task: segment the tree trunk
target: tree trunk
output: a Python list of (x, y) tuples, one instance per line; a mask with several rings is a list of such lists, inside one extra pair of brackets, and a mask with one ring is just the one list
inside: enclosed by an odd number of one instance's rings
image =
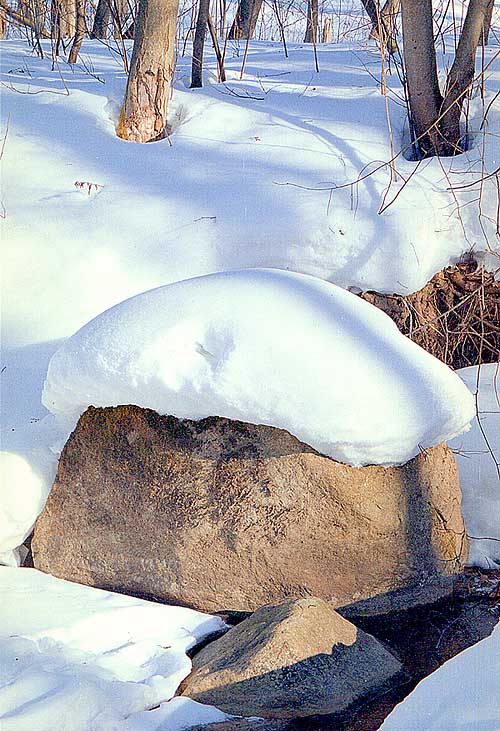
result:
[(439, 150), (439, 132), (436, 126), (442, 103), (442, 96), (439, 88), (433, 30), (433, 19), (432, 0), (402, 0), (402, 17), (405, 65), (410, 111), (410, 121), (418, 156), (425, 157)]
[(199, 0), (199, 6), (194, 39), (193, 44), (192, 73), (191, 82), (191, 88), (201, 88), (203, 84), (202, 81), (203, 59), (204, 46), (208, 20), (210, 0)]
[(76, 0), (76, 30), (69, 56), (68, 61), (69, 64), (74, 64), (77, 62), (79, 53), (82, 45), (86, 29), (85, 12), (85, 0)]
[(0, 8), (0, 38), (4, 38), (6, 34), (7, 28), (7, 19), (6, 14), (4, 9)]
[(494, 0), (490, 0), (489, 5), (486, 11), (485, 18), (483, 26), (481, 38), (481, 42), (483, 46), (487, 46), (489, 42), (489, 35), (491, 27), (493, 11), (494, 9)]
[(240, 0), (235, 18), (229, 33), (229, 40), (245, 40), (253, 38), (258, 18), (262, 5), (263, 0)]
[(304, 40), (305, 43), (310, 43), (317, 44), (318, 28), (318, 0), (308, 0), (308, 6), (306, 30)]
[(214, 50), (216, 55), (218, 66), (218, 78), (219, 82), (223, 83), (226, 81), (226, 77), (224, 65), (224, 57), (221, 52), (214, 23), (211, 18), (210, 14), (208, 14), (208, 26), (210, 33)]
[(76, 0), (57, 0), (59, 7), (61, 35), (65, 38), (73, 38), (76, 33), (77, 19)]
[(322, 43), (331, 43), (333, 38), (332, 25), (332, 21), (331, 17), (326, 17), (323, 24), (322, 35)]
[(175, 36), (178, 7), (178, 0), (140, 0), (139, 9), (136, 21), (134, 45), (126, 92), (117, 131), (118, 137), (135, 142), (147, 142), (159, 140), (165, 136), (166, 118), (171, 79), (174, 71)]
[(385, 42), (389, 53), (393, 54), (399, 51), (396, 39), (397, 31), (396, 21), (400, 8), (401, 0), (386, 0), (381, 12), (382, 23), (386, 34)]
[(396, 27), (395, 22), (399, 9), (401, 0), (387, 0), (381, 10), (378, 0), (362, 0), (363, 5), (371, 21), (372, 25), (369, 37), (378, 41), (381, 45), (386, 47), (387, 51), (391, 54), (397, 53), (398, 49), (396, 38)]
[(487, 12), (489, 8), (490, 0), (470, 0), (466, 16), (452, 67), (448, 75), (445, 96), (441, 111), (442, 117), (439, 126), (443, 140), (443, 144), (449, 148), (449, 154), (455, 154), (462, 151), (463, 147), (461, 143), (460, 120), (463, 104), (474, 78), (476, 53), (482, 34)]
[(109, 0), (99, 0), (96, 10), (92, 29), (90, 37), (94, 39), (105, 39), (107, 36), (107, 30), (110, 22), (111, 12), (109, 2)]

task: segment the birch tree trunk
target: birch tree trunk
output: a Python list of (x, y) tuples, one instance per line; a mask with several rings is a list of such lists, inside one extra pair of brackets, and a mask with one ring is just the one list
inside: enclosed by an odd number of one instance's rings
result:
[(174, 70), (175, 37), (178, 7), (178, 0), (140, 0), (135, 29), (135, 38), (130, 70), (124, 101), (117, 130), (118, 136), (126, 140), (143, 143), (162, 139), (165, 134), (167, 108), (171, 81)]

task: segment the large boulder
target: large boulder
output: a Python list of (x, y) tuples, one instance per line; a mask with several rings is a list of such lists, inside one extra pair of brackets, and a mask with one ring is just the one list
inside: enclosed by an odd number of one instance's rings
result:
[(400, 662), (373, 637), (360, 630), (333, 610), (324, 601), (311, 597), (295, 600), (291, 599), (279, 605), (262, 607), (222, 637), (206, 647), (194, 657), (192, 673), (181, 685), (181, 693), (201, 703), (213, 705), (230, 714), (274, 718), (287, 718), (340, 713), (357, 701), (385, 688), (403, 671)]
[(323, 456), (283, 430), (212, 417), (198, 421), (180, 420), (131, 405), (112, 408), (89, 408), (66, 443), (48, 502), (37, 522), (32, 545), (34, 566), (59, 577), (90, 585), (157, 598), (211, 612), (219, 610), (249, 610), (293, 596), (317, 595), (337, 607), (357, 602), (369, 614), (433, 600), (450, 591), (453, 575), (460, 570), (468, 548), (460, 506), (461, 497), (454, 457), (446, 446), (431, 448), (401, 467), (350, 467)]

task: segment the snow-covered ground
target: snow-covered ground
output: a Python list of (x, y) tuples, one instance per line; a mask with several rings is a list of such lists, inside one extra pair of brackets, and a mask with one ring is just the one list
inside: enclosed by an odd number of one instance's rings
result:
[(416, 688), (402, 703), (398, 705), (381, 726), (380, 731), (498, 731), (500, 725), (500, 625), (498, 625), (490, 636), (452, 658), (437, 670), (418, 684)]
[(190, 673), (191, 663), (185, 652), (203, 637), (223, 627), (221, 619), (187, 609), (157, 604), (60, 580), (32, 569), (17, 569), (2, 567), (0, 571), (0, 728), (4, 731), (175, 731), (191, 724), (223, 720), (228, 717), (218, 710), (187, 699), (171, 700), (180, 682)]
[[(481, 219), (476, 204), (456, 207), (478, 197), (476, 188), (449, 193), (450, 180), (455, 187), (478, 179), (484, 142), (487, 171), (498, 167), (497, 136), (500, 125), (500, 99), (493, 99), (500, 79), (500, 58), (495, 61), (486, 74), (485, 97), (472, 99), (469, 130), (477, 135), (470, 152), (450, 160), (429, 159), (419, 165), (398, 157), (396, 182), (386, 162), (391, 159), (385, 97), (380, 92), (380, 56), (374, 46), (335, 44), (318, 47), (320, 73), (315, 73), (313, 48), (292, 43), (287, 60), (279, 43), (257, 42), (250, 44), (244, 76), (240, 82), (243, 49), (229, 45), (226, 84), (216, 84), (214, 59), (207, 47), (206, 87), (189, 90), (190, 57), (180, 57), (170, 111), (171, 139), (142, 147), (116, 138), (115, 128), (126, 80), (119, 58), (98, 41), (85, 41), (81, 62), (73, 70), (63, 61), (52, 71), (50, 58), (37, 59), (24, 42), (7, 40), (1, 46), (2, 115), (5, 140), (3, 156), (4, 334), (6, 347), (32, 346), (70, 335), (99, 312), (136, 293), (174, 281), (217, 271), (254, 267), (275, 267), (314, 275), (344, 286), (407, 294), (423, 286), (435, 272), (470, 249), (479, 253), (487, 249), (483, 228), (493, 247), (497, 197), (496, 178), (484, 182)], [(395, 152), (401, 148), (406, 132), (401, 82), (395, 72), (387, 76), (390, 121)], [(399, 191), (397, 199), (381, 216), (377, 213), (384, 200), (387, 204)], [(487, 124), (480, 130), (483, 112), (490, 104)], [(491, 61), (497, 49), (485, 49), (485, 62)]]
[[(40, 402), (49, 359), (71, 335), (99, 313), (133, 295), (189, 277), (250, 267), (273, 268), (312, 275), (347, 288), (409, 293), (423, 286), (435, 272), (472, 250), (492, 268), (498, 267), (494, 232), (497, 206), (496, 178), (489, 178), (481, 187), (481, 216), (476, 202), (479, 186), (458, 190), (498, 167), (500, 61), (495, 46), (485, 49), (485, 97), (475, 96), (470, 105), (471, 150), (452, 160), (428, 160), (418, 165), (398, 156), (396, 179), (387, 162), (407, 138), (401, 83), (396, 73), (388, 74), (389, 104), (380, 92), (380, 57), (374, 46), (360, 40), (318, 47), (319, 74), (315, 72), (313, 48), (291, 42), (287, 60), (279, 43), (251, 42), (244, 74), (240, 81), (244, 48), (236, 42), (228, 47), (226, 84), (216, 84), (214, 59), (208, 48), (205, 88), (189, 90), (189, 56), (179, 58), (170, 113), (170, 139), (141, 147), (117, 139), (114, 131), (126, 81), (118, 56), (98, 41), (85, 41), (80, 63), (73, 70), (63, 60), (52, 70), (50, 58), (38, 59), (22, 40), (0, 41), (2, 184), (0, 206), (2, 245), (2, 443), (0, 519), (0, 561), (16, 563), (14, 549), (28, 533), (46, 498), (66, 433)], [(0, 656), (0, 729), (54, 729), (60, 713), (60, 728), (78, 731), (165, 731), (224, 717), (220, 713), (179, 698), (146, 711), (169, 698), (190, 667), (184, 650), (219, 621), (202, 615), (68, 584), (31, 571), (0, 567)], [(500, 562), (500, 498), (498, 467), (498, 388), (493, 387), (494, 367), (482, 367), (480, 385), (481, 425), (453, 441), (462, 480), (466, 524), (471, 535), (489, 539), (473, 542), (471, 561), (485, 567)], [(302, 318), (332, 318), (317, 302), (279, 333), (289, 359), (303, 366), (312, 363), (303, 341), (309, 337), (316, 356), (312, 376), (333, 379), (338, 365), (333, 357), (327, 375), (319, 358), (318, 329), (307, 329)], [(232, 345), (215, 330), (193, 328), (180, 355), (194, 357), (209, 373), (213, 343), (232, 357)], [(459, 656), (463, 675), (488, 661), (493, 679), (499, 675), (490, 654), (498, 645), (498, 629), (493, 638)], [(497, 731), (498, 717), (474, 710), (483, 696), (471, 690), (467, 731)], [(427, 724), (410, 726), (399, 722), (386, 728), (443, 728), (444, 709), (463, 700), (449, 691)], [(430, 703), (420, 684), (412, 697), (408, 718), (422, 718)], [(254, 303), (263, 334), (274, 311)], [(414, 388), (429, 376), (415, 370), (415, 377), (392, 388)], [(48, 379), (47, 400), (64, 384), (60, 375)], [(365, 351), (370, 363), (378, 361), (376, 337)], [(460, 374), (475, 393), (476, 368)], [(211, 321), (209, 304), (198, 302), (204, 326)], [(361, 361), (361, 343), (352, 348), (351, 370)], [(410, 417), (427, 408), (430, 423), (436, 419), (427, 399)], [(354, 319), (361, 327), (365, 314), (341, 322), (346, 334)], [(254, 370), (254, 398), (265, 382)], [(272, 408), (292, 408), (285, 395)], [(324, 411), (318, 395), (311, 418)], [(310, 427), (298, 436), (314, 441)], [(268, 367), (269, 383), (280, 380)]]

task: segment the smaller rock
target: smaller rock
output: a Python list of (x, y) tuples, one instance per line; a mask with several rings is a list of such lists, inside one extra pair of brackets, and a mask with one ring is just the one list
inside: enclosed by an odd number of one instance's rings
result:
[(323, 714), (340, 713), (360, 698), (389, 686), (392, 679), (402, 671), (402, 664), (372, 636), (360, 630), (337, 613), (323, 600), (308, 597), (288, 600), (282, 604), (263, 606), (219, 639), (207, 646), (194, 657), (192, 674), (181, 684), (180, 693), (199, 702), (216, 706), (228, 714), (286, 719)]

